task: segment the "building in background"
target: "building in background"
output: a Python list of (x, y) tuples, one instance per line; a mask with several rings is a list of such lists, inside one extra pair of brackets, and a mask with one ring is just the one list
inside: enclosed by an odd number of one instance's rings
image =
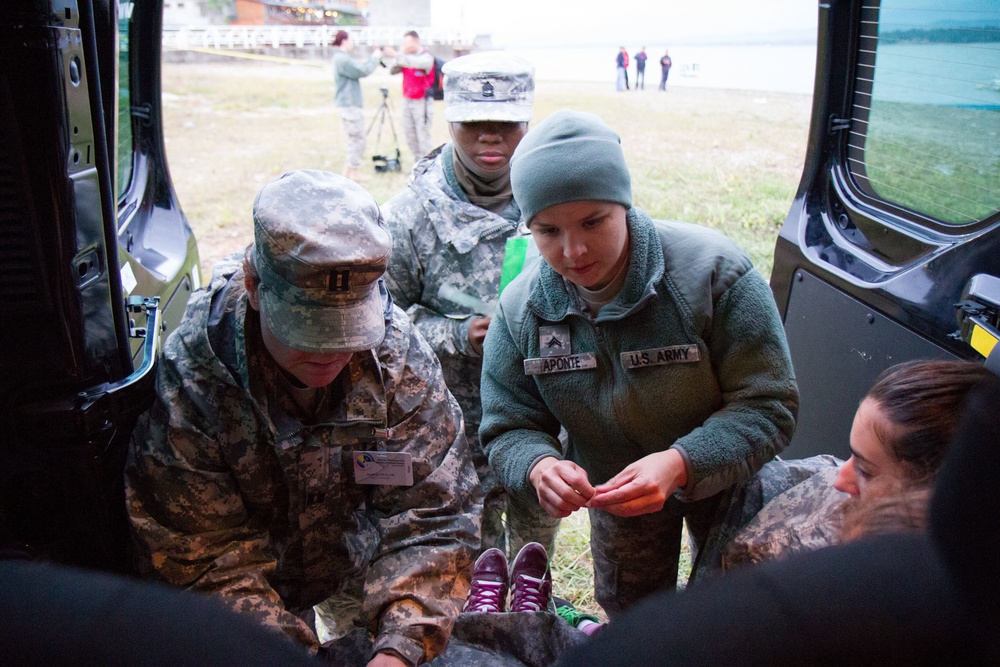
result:
[(165, 27), (182, 26), (194, 26), (227, 23), (235, 16), (231, 2), (226, 3), (229, 7), (220, 7), (217, 2), (210, 0), (164, 0), (163, 7), (163, 18)]
[(185, 59), (200, 49), (233, 50), (247, 49), (254, 51), (293, 49), (297, 57), (305, 57), (302, 50), (306, 48), (318, 48), (317, 57), (328, 58), (325, 50), (338, 26), (352, 27), (352, 36), (360, 46), (369, 47), (376, 44), (398, 44), (406, 30), (416, 29), (420, 32), (422, 44), (437, 57), (445, 60), (477, 50), (493, 49), (490, 35), (473, 33), (464, 28), (466, 12), (465, 0), (164, 0), (164, 47), (169, 54), (182, 54)]
[(243, 25), (364, 25), (364, 10), (368, 3), (367, 0), (342, 0), (335, 2), (320, 0), (235, 0), (236, 24)]
[(431, 26), (431, 0), (372, 0), (367, 3), (367, 24), (371, 26), (404, 26), (410, 28), (417, 28)]
[(241, 25), (366, 25), (365, 15), (370, 0), (164, 0), (164, 26), (168, 28), (175, 27), (234, 24)]

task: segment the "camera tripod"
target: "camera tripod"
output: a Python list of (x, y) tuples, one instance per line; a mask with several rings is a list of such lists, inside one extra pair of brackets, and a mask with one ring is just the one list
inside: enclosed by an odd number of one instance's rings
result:
[[(388, 103), (388, 89), (384, 87), (380, 89), (382, 96), (382, 101), (366, 133), (368, 137), (378, 121), (378, 131), (376, 136), (375, 147), (376, 154), (372, 156), (375, 173), (383, 173), (391, 171), (401, 171), (400, 154), (397, 137), (392, 119), (391, 110)], [(378, 152), (383, 128), (387, 118), (395, 147), (395, 158), (389, 157)]]

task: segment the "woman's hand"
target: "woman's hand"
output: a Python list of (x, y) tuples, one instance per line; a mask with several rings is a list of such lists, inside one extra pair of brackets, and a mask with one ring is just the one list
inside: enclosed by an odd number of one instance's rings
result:
[(472, 318), (468, 331), (468, 339), (471, 345), (476, 352), (481, 355), (483, 351), (483, 344), (491, 319), (488, 317)]
[(554, 517), (563, 518), (582, 507), (587, 506), (588, 500), (595, 494), (595, 489), (590, 485), (586, 472), (574, 463), (552, 457), (547, 457), (538, 461), (529, 473), (529, 480), (535, 488), (541, 506)]
[(652, 454), (635, 461), (607, 482), (596, 487), (595, 494), (590, 500), (589, 508), (602, 509), (619, 516), (630, 517), (659, 511), (672, 493), (687, 483), (687, 472), (683, 458), (677, 450), (670, 449)]
[(367, 663), (367, 667), (409, 667), (409, 663), (390, 653), (386, 652), (379, 652)]

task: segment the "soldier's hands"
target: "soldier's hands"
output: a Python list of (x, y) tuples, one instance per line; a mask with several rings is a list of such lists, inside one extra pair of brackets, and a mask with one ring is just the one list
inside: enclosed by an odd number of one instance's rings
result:
[(382, 47), (382, 52), (383, 56), (390, 58), (396, 58), (397, 54), (396, 50), (390, 46)]
[(409, 667), (409, 663), (390, 653), (380, 652), (375, 655), (367, 664), (367, 667)]
[(475, 318), (471, 320), (468, 332), (468, 339), (474, 350), (481, 355), (483, 351), (483, 344), (491, 318), (489, 317)]
[(594, 496), (590, 501), (590, 508), (603, 509), (618, 516), (629, 517), (659, 511), (672, 493), (678, 488), (687, 484), (687, 471), (683, 458), (679, 452), (674, 449), (669, 449), (663, 452), (654, 453), (632, 463), (607, 482), (596, 487)]
[(552, 457), (546, 457), (537, 462), (529, 473), (529, 480), (535, 488), (541, 506), (554, 517), (563, 518), (582, 507), (587, 506), (588, 500), (595, 494), (595, 489), (590, 485), (586, 472), (574, 463)]

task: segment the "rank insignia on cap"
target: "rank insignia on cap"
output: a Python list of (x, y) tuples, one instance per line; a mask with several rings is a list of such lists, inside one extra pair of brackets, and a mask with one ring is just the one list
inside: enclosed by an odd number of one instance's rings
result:
[(349, 268), (344, 270), (331, 270), (329, 276), (328, 291), (335, 292), (346, 292), (350, 291), (350, 272)]
[(445, 118), (447, 122), (527, 122), (531, 120), (534, 89), (534, 67), (530, 62), (501, 51), (486, 51), (455, 58), (443, 65), (444, 85)]

